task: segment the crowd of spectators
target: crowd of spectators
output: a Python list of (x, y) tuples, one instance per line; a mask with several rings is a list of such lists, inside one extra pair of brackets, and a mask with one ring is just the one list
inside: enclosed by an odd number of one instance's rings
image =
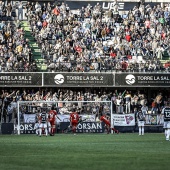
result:
[(159, 4), (155, 6), (145, 5), (139, 3), (129, 11), (120, 12), (117, 0), (115, 0), (113, 9), (109, 9), (108, 11), (104, 11), (99, 3), (92, 7), (89, 3), (81, 8), (73, 12), (66, 3), (53, 4), (47, 3), (41, 4), (37, 2), (35, 3), (28, 2), (26, 5), (27, 11), (27, 17), (32, 30), (32, 34), (41, 49), (42, 55), (48, 67), (48, 71), (69, 71), (67, 72), (76, 71), (81, 72), (96, 71), (94, 72), (103, 71), (140, 72), (169, 72), (170, 68), (163, 65), (160, 60), (162, 60), (165, 52), (170, 55), (170, 50), (169, 46), (170, 42), (170, 33), (169, 29), (170, 25), (170, 5), (165, 3), (163, 7)]
[(90, 3), (77, 10), (70, 10), (69, 6), (65, 3), (52, 4), (49, 2), (41, 4), (38, 2), (31, 2), (29, 1), (24, 5), (21, 0), (20, 3), (0, 1), (0, 72), (23, 72), (38, 71), (36, 63), (27, 39), (25, 39), (25, 32), (21, 26), (23, 18), (26, 16), (31, 28), (32, 35), (33, 35), (41, 50), (42, 58), (44, 58), (47, 65), (48, 71), (60, 71), (73, 72), (71, 71), (86, 72), (91, 71), (98, 72), (105, 71), (128, 72), (169, 72), (170, 69), (168, 61), (165, 65), (161, 63), (165, 53), (170, 56), (170, 50), (169, 46), (170, 42), (170, 34), (169, 30), (170, 22), (170, 5), (165, 3), (163, 7), (159, 4), (155, 6), (145, 5), (138, 3), (134, 8), (129, 11), (119, 11), (119, 3), (115, 0), (113, 9), (104, 10), (98, 2), (95, 6), (91, 6)]
[[(3, 122), (11, 121), (12, 117), (10, 116), (14, 113), (17, 118), (17, 101), (40, 101), (39, 106), (42, 101), (52, 101), (58, 109), (59, 114), (68, 114), (71, 109), (75, 107), (79, 110), (87, 109), (85, 111), (86, 114), (90, 114), (95, 113), (100, 110), (100, 106), (97, 101), (113, 101), (112, 108), (113, 113), (122, 114), (135, 113), (141, 109), (146, 114), (151, 113), (160, 115), (162, 107), (167, 104), (166, 103), (170, 101), (169, 91), (163, 90), (165, 91), (154, 91), (149, 97), (147, 91), (135, 90), (125, 90), (125, 91), (117, 89), (97, 88), (86, 88), (82, 89), (66, 88), (45, 88), (33, 89), (29, 88), (21, 89), (16, 89), (10, 88), (12, 89), (6, 89), (1, 91), (0, 95), (1, 113), (1, 117), (3, 120)], [(80, 103), (64, 103), (59, 101), (84, 101)], [(110, 107), (107, 103), (106, 105), (104, 105), (105, 112), (110, 112)], [(29, 107), (27, 107), (27, 112), (30, 113), (35, 112), (32, 110), (29, 111)], [(94, 103), (89, 103), (85, 101), (95, 101)], [(50, 103), (46, 104), (50, 106)], [(24, 106), (30, 105), (32, 104), (28, 104)], [(19, 111), (22, 111), (21, 107)], [(7, 119), (8, 116), (11, 119)]]
[(17, 8), (19, 12), (19, 4), (17, 5), (9, 3), (5, 3), (2, 1), (0, 1), (0, 72), (30, 72), (37, 71), (37, 66), (33, 59), (31, 48), (29, 45), (29, 40), (25, 38), (25, 32), (21, 26), (22, 26), (20, 21), (17, 17), (16, 10)]

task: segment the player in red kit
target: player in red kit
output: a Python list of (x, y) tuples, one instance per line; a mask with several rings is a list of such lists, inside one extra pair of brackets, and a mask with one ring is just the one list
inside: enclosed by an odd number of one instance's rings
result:
[(48, 124), (50, 136), (54, 136), (56, 129), (56, 118), (58, 118), (61, 122), (61, 120), (57, 115), (56, 109), (55, 111), (53, 107), (52, 107), (50, 111), (48, 113), (48, 117), (49, 123)]
[(70, 124), (72, 128), (72, 131), (75, 135), (76, 131), (76, 130), (80, 117), (76, 111), (74, 109), (73, 111), (70, 115)]
[(118, 134), (120, 132), (114, 128), (111, 127), (110, 120), (109, 119), (110, 117), (105, 114), (100, 117), (100, 121), (105, 123), (105, 127), (107, 131), (108, 135), (110, 133), (110, 129), (114, 131), (114, 132)]

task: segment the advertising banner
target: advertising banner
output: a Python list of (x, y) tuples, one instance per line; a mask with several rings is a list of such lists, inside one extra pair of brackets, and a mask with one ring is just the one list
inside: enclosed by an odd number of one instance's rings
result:
[(77, 127), (76, 132), (81, 133), (103, 133), (105, 129), (104, 128), (104, 124), (103, 123), (93, 122), (81, 122), (83, 123), (79, 123)]
[(123, 115), (119, 114), (113, 114), (113, 118), (114, 126), (135, 126), (135, 119), (134, 114), (127, 114)]
[[(66, 4), (68, 4), (68, 6), (69, 6), (71, 10), (81, 9), (84, 5), (85, 8), (89, 3), (93, 8), (98, 2), (100, 4), (103, 10), (106, 10), (113, 9), (115, 5), (115, 2), (114, 1), (102, 0), (87, 1), (83, 0), (84, 1), (78, 0), (66, 0)], [(138, 6), (139, 4), (139, 2), (126, 2), (118, 1), (118, 6), (119, 10), (129, 11), (130, 10), (134, 8), (134, 6)], [(150, 6), (154, 6), (158, 4), (158, 3), (153, 2), (149, 3), (146, 2), (145, 5), (150, 4)], [(57, 3), (56, 4), (60, 3), (64, 2), (60, 0), (55, 2)]]
[(110, 73), (43, 73), (44, 75), (44, 81), (43, 86), (47, 86), (54, 87), (62, 86), (68, 87), (66, 86), (73, 87), (79, 87), (84, 86), (89, 87), (87, 86), (94, 87), (92, 86), (97, 87), (105, 86), (103, 87), (109, 86), (113, 86), (114, 82), (114, 75)]
[[(24, 119), (24, 123), (35, 123), (35, 114), (23, 114)], [(70, 122), (70, 115), (63, 114), (65, 115), (58, 114), (57, 117), (58, 115), (59, 119), (56, 119), (57, 124), (58, 123), (63, 122)], [(95, 114), (91, 114), (93, 115), (80, 115), (81, 119), (86, 121), (87, 122), (94, 122), (95, 120)]]
[(168, 73), (81, 73), (75, 73), (77, 72), (71, 73), (70, 72), (66, 73), (59, 72), (57, 73), (0, 73), (0, 87), (143, 87), (141, 86), (148, 87), (169, 87), (170, 85), (170, 74)]
[[(34, 123), (23, 123), (21, 124), (20, 125), (20, 134), (35, 134)], [(14, 123), (14, 131), (18, 131), (17, 130), (18, 125), (15, 125)]]
[[(78, 115), (82, 118), (81, 119), (86, 121), (87, 122), (94, 122), (95, 120), (95, 114), (87, 115), (80, 115), (82, 114)], [(59, 114), (57, 115), (60, 119), (61, 120), (57, 119), (57, 122), (70, 122), (70, 115), (61, 115)]]
[(0, 87), (3, 86), (3, 87), (6, 86), (4, 87), (10, 86), (15, 87), (36, 86), (38, 87), (42, 85), (42, 74), (40, 73), (0, 73)]
[(115, 86), (127, 86), (125, 87), (133, 86), (137, 87), (142, 86), (152, 86), (156, 87), (161, 86), (161, 87), (166, 86), (170, 87), (170, 74), (168, 73), (160, 74), (162, 73), (155, 73), (157, 74), (151, 73), (132, 73), (126, 74), (128, 73), (123, 73), (119, 74), (119, 73), (115, 75)]
[[(76, 131), (78, 133), (103, 133), (105, 129), (104, 126), (104, 124), (103, 123), (95, 122), (82, 122), (78, 124)], [(67, 128), (70, 124), (69, 122), (61, 122), (60, 126), (60, 130), (62, 131)]]

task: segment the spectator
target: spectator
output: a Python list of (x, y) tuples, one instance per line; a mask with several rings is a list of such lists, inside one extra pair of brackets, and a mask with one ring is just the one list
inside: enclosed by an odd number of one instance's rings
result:
[(23, 8), (24, 8), (21, 0), (18, 5), (18, 20), (23, 20)]
[(125, 113), (131, 113), (131, 99), (132, 97), (129, 91), (126, 91), (125, 98), (124, 96), (125, 102), (125, 107), (126, 105)]
[(157, 112), (157, 105), (156, 100), (153, 100), (152, 104), (151, 105), (151, 114), (156, 114)]
[(119, 114), (123, 114), (124, 113), (123, 102), (123, 101), (119, 95), (118, 98), (116, 100), (117, 111), (115, 111)]
[(149, 117), (148, 112), (148, 107), (145, 103), (141, 108), (141, 110), (143, 114), (144, 116), (145, 114), (145, 120), (148, 125), (149, 121)]
[(12, 7), (11, 3), (10, 2), (7, 4), (6, 11), (7, 9), (7, 14), (5, 14), (9, 17), (11, 17)]

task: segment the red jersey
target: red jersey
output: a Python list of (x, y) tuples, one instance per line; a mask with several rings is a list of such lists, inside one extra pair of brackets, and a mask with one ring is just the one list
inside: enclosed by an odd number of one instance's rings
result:
[(102, 116), (101, 115), (100, 120), (104, 122), (105, 124), (110, 126), (110, 121), (105, 117), (107, 116)]
[(48, 114), (49, 121), (51, 122), (55, 122), (56, 121), (56, 117), (57, 113), (55, 110), (50, 110)]
[(74, 113), (71, 113), (70, 117), (70, 121), (73, 123), (78, 123), (79, 119), (79, 116), (77, 112), (72, 112)]

